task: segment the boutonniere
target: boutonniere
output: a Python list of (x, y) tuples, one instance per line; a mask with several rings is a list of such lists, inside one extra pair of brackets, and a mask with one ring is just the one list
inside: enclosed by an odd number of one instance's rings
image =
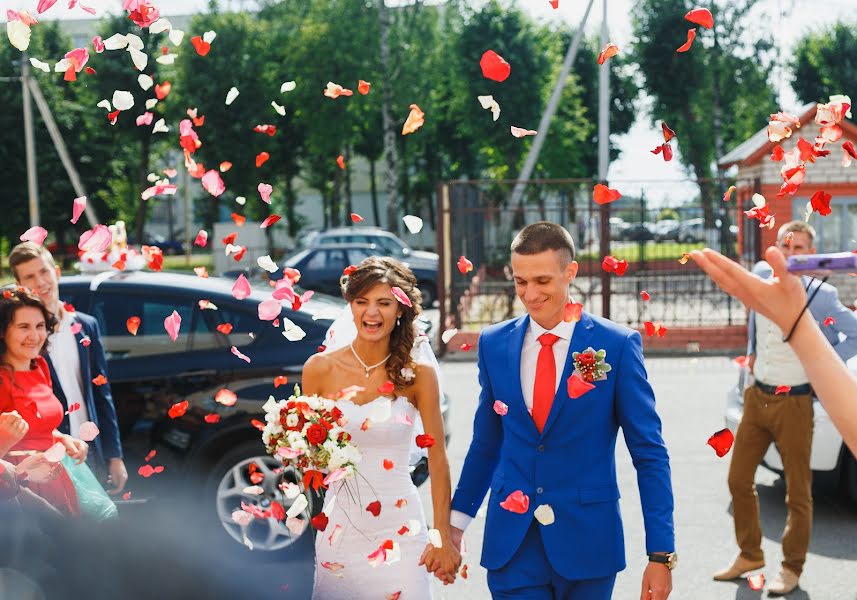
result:
[(574, 352), (572, 356), (574, 363), (575, 370), (583, 381), (590, 383), (607, 379), (607, 374), (612, 368), (610, 364), (605, 361), (606, 355), (606, 350), (602, 349), (596, 351), (591, 347), (588, 348), (582, 352)]

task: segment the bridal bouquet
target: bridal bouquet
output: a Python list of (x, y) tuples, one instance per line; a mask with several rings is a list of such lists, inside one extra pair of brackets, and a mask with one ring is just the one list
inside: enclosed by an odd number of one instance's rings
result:
[(276, 401), (272, 396), (263, 406), (266, 423), (262, 431), (262, 439), (268, 453), (280, 459), (285, 466), (294, 466), (302, 475), (305, 490), (327, 488), (331, 483), (354, 476), (361, 456), (358, 450), (351, 442), (351, 436), (344, 429), (344, 416), (332, 400), (318, 396), (303, 396), (296, 385), (294, 395), (287, 400)]

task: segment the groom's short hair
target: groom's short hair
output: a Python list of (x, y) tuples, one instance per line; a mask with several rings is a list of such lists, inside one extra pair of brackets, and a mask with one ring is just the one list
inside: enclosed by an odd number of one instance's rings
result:
[(516, 235), (511, 244), (511, 252), (523, 255), (539, 254), (548, 250), (555, 250), (561, 254), (561, 263), (567, 264), (575, 259), (575, 246), (570, 233), (563, 226), (547, 221), (540, 221), (527, 226)]

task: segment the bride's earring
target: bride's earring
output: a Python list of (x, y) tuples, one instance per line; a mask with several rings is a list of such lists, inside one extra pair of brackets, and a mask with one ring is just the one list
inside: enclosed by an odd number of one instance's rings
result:
[(399, 326), (400, 326), (400, 323), (401, 319), (399, 318), (397, 318), (396, 325)]

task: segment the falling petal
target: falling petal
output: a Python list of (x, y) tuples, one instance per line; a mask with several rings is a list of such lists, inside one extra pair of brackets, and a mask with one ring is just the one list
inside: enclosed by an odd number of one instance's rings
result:
[(43, 243), (48, 234), (47, 230), (39, 226), (35, 226), (30, 228), (21, 235), (19, 239), (22, 241), (29, 241), (39, 245)]
[(240, 93), (236, 87), (232, 87), (229, 91), (226, 98), (225, 103), (227, 106), (231, 105)]
[(403, 221), (405, 225), (411, 234), (417, 234), (422, 230), (423, 226), (423, 220), (418, 217), (410, 215), (403, 216)]

